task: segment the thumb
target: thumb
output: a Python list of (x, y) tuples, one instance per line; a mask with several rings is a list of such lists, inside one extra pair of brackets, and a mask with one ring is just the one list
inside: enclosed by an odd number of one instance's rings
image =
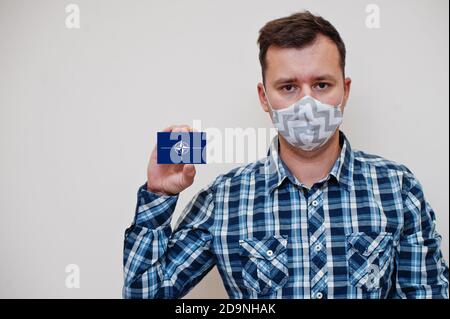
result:
[(183, 183), (186, 186), (188, 186), (192, 184), (196, 173), (195, 166), (192, 164), (185, 164), (183, 167), (182, 175)]

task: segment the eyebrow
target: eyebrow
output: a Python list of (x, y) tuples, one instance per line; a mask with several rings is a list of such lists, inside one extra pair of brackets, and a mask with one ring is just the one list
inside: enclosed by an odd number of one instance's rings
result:
[(314, 77), (315, 82), (316, 81), (327, 80), (335, 80), (335, 77), (333, 75), (329, 74), (322, 74), (324, 75), (320, 75), (316, 77)]
[(294, 83), (296, 82), (296, 78), (292, 77), (290, 78), (281, 78), (279, 79), (274, 82), (274, 86), (277, 86), (281, 84)]
[[(281, 84), (295, 83), (298, 80), (294, 77), (291, 77), (287, 78), (281, 78), (279, 79), (274, 82), (274, 86), (277, 86)], [(335, 81), (335, 77), (333, 75), (329, 74), (323, 74), (313, 77), (313, 81), (322, 81), (324, 80)]]

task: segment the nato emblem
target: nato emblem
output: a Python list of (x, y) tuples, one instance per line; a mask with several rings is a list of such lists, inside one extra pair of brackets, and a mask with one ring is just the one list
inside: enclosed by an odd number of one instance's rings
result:
[(157, 132), (157, 164), (206, 164), (206, 132)]

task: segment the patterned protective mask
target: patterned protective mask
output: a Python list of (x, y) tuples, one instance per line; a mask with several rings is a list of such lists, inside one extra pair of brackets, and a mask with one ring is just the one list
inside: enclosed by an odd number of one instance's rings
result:
[(288, 107), (281, 109), (273, 109), (267, 95), (264, 87), (263, 87), (268, 103), (272, 113), (272, 122), (279, 133), (292, 145), (306, 151), (311, 151), (316, 149), (325, 144), (333, 135), (342, 122), (343, 115), (340, 109), (344, 97), (342, 97), (341, 103), (337, 106), (328, 105), (317, 100), (312, 97), (307, 95)]

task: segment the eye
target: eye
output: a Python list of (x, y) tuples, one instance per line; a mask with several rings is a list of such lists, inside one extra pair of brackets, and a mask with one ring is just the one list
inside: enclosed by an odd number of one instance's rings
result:
[(291, 93), (289, 92), (293, 92), (296, 87), (295, 86), (291, 84), (289, 84), (282, 86), (281, 89), (286, 92)]
[(320, 82), (316, 84), (315, 87), (316, 89), (320, 90), (324, 90), (328, 88), (329, 86), (329, 84), (325, 82)]

